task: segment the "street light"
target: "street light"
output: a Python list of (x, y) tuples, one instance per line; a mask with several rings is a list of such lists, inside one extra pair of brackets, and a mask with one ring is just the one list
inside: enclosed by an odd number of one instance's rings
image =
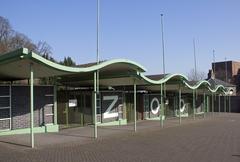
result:
[(161, 26), (162, 40), (162, 55), (163, 61), (162, 59), (163, 65), (163, 72), (165, 78), (165, 49), (164, 36), (163, 21), (163, 14), (161, 14)]
[(196, 60), (196, 50), (195, 39), (193, 39), (193, 43), (194, 57), (194, 68), (195, 78), (197, 81), (197, 66), (196, 63), (197, 65)]
[(228, 76), (227, 71), (227, 58), (225, 56), (225, 81), (228, 82), (227, 77), (228, 79), (227, 74)]
[(212, 68), (214, 76), (215, 76), (215, 50), (213, 50), (213, 68), (212, 66), (213, 70)]

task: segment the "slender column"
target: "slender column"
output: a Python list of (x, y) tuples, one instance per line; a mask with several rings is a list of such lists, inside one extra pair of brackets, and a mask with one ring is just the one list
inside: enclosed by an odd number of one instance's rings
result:
[(137, 131), (136, 126), (137, 115), (136, 108), (136, 99), (137, 101), (136, 96), (136, 83), (134, 79), (134, 132), (136, 132)]
[(228, 96), (229, 100), (229, 114), (231, 111), (231, 96), (230, 95)]
[(195, 111), (196, 107), (195, 100), (195, 90), (193, 90), (193, 118), (195, 121)]
[(218, 100), (218, 107), (219, 111), (218, 109), (220, 115), (221, 109), (221, 101), (220, 103), (221, 100), (220, 99), (221, 97), (219, 93)]
[(181, 86), (179, 84), (179, 124), (181, 124), (181, 111), (180, 113), (181, 105)]
[(224, 111), (226, 114), (226, 95), (224, 95)]
[(164, 106), (163, 108), (163, 106), (164, 102), (163, 104), (163, 86), (161, 83), (161, 103), (160, 110), (158, 111), (160, 111), (159, 115), (160, 119), (160, 124), (163, 129), (163, 114), (162, 114)]
[(34, 110), (34, 98), (33, 89), (34, 75), (33, 64), (30, 64), (30, 119), (31, 125), (30, 123), (31, 127), (30, 129), (31, 135), (31, 147), (34, 148), (34, 129), (33, 131), (34, 127), (34, 114), (33, 116)]
[(206, 96), (204, 91), (203, 96), (203, 103), (204, 105), (203, 107), (204, 119), (205, 117), (206, 104), (205, 98)]
[(97, 138), (98, 134), (97, 129), (97, 117), (96, 113), (97, 103), (97, 73), (95, 70), (94, 75), (94, 101), (93, 116), (94, 130), (94, 138)]
[(207, 95), (207, 115), (209, 112), (209, 95)]
[(55, 83), (54, 88), (54, 124), (57, 125), (57, 86)]
[(212, 117), (214, 114), (214, 93), (212, 93)]

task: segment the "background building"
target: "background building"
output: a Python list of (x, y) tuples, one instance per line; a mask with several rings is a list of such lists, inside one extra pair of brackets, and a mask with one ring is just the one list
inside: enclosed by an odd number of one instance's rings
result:
[(226, 86), (235, 89), (234, 94), (239, 95), (240, 87), (240, 62), (234, 61), (225, 61), (221, 62), (218, 62), (212, 63), (212, 68), (213, 69), (209, 70), (208, 76), (208, 80), (211, 78), (216, 80), (217, 82), (221, 82), (222, 85), (223, 83), (222, 81), (227, 82), (224, 84), (228, 84), (224, 86)]

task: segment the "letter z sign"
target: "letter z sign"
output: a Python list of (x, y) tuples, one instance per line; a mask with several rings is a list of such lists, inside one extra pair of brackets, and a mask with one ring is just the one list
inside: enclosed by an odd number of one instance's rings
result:
[(119, 113), (118, 115), (118, 112), (111, 112), (111, 111), (114, 107), (116, 104), (118, 100), (118, 96), (114, 95), (116, 96), (103, 96), (103, 101), (107, 101), (109, 100), (113, 101), (111, 103), (103, 114), (103, 118), (105, 119), (107, 118), (111, 118), (118, 117)]

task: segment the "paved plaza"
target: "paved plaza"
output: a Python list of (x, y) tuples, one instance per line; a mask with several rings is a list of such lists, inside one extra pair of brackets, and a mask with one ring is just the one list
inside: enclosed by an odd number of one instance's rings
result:
[(190, 161), (213, 162), (223, 162), (240, 161), (240, 114), (216, 114), (213, 117), (209, 113), (206, 118), (199, 117), (194, 120), (192, 118), (182, 119), (182, 123), (180, 126), (178, 119), (169, 119), (164, 122), (164, 128), (160, 128), (160, 121), (139, 121), (137, 124), (137, 133), (133, 133), (133, 125), (108, 127), (100, 127), (98, 133), (99, 139), (93, 139), (93, 129), (91, 126), (82, 128), (74, 128), (62, 130), (58, 133), (36, 134), (36, 148), (33, 149), (29, 148), (30, 144), (29, 135), (4, 136), (0, 137), (0, 161), (7, 162), (7, 161), (38, 162), (43, 162), (47, 161), (51, 162), (86, 161), (161, 161), (165, 162), (178, 161), (186, 162)]

